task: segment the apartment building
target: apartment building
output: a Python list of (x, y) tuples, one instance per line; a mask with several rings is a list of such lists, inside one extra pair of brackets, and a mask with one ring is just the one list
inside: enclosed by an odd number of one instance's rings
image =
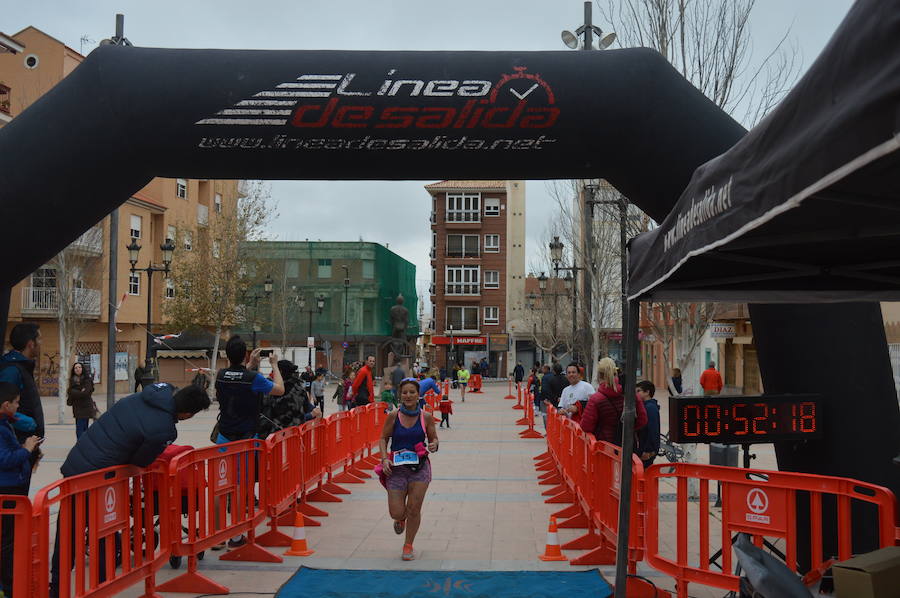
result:
[(424, 186), (432, 198), (431, 297), (434, 332), (430, 340), (438, 367), (488, 358), (491, 376), (506, 376), (512, 368), (514, 345), (511, 341), (509, 323), (522, 319), (525, 276), (525, 181), (487, 180), (446, 180)]
[[(234, 210), (239, 194), (238, 181), (191, 180), (154, 178), (150, 183), (127, 199), (118, 211), (118, 232), (117, 291), (109, 296), (110, 217), (105, 218), (79, 237), (66, 251), (67, 261), (63, 264), (56, 260), (44, 265), (15, 286), (12, 292), (7, 331), (19, 321), (40, 323), (43, 341), (35, 375), (42, 395), (56, 395), (60, 384), (64, 384), (74, 358), (92, 366), (97, 394), (106, 393), (106, 368), (115, 368), (116, 392), (126, 392), (133, 388), (133, 369), (146, 357), (147, 275), (139, 272), (131, 274), (126, 247), (133, 238), (141, 247), (137, 268), (162, 263), (161, 245), (169, 238), (191, 251), (194, 247), (193, 230), (208, 224), (218, 214)], [(0, 113), (13, 119), (76, 68), (85, 57), (60, 41), (34, 27), (28, 27), (12, 36), (1, 36), (15, 43), (15, 51), (0, 52)], [(62, 356), (58, 322), (61, 294), (72, 288), (70, 297), (79, 328), (73, 354)], [(174, 288), (161, 273), (153, 278), (151, 325), (152, 332), (179, 332), (165, 329), (164, 302), (174, 294)], [(107, 336), (109, 304), (120, 305), (115, 323), (118, 328), (115, 363), (107, 363)], [(72, 201), (90, 202), (90, 197), (73, 197)], [(38, 228), (41, 222), (26, 224)]]

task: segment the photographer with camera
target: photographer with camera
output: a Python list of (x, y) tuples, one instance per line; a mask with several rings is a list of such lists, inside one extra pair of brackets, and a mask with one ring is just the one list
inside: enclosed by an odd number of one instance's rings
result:
[(245, 341), (239, 336), (233, 336), (227, 341), (225, 350), (230, 366), (217, 371), (215, 384), (216, 394), (219, 405), (218, 431), (215, 442), (219, 444), (256, 437), (264, 395), (281, 396), (285, 391), (283, 379), (275, 357), (270, 350), (268, 356), (272, 369), (273, 380), (269, 380), (257, 371), (259, 364), (261, 349), (256, 349), (250, 354), (249, 367), (244, 366), (247, 350)]

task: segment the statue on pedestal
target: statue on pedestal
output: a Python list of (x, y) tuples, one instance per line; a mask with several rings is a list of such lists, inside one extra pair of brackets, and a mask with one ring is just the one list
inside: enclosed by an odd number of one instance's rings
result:
[(406, 332), (408, 327), (409, 315), (408, 309), (403, 306), (404, 298), (402, 294), (399, 294), (396, 299), (396, 304), (392, 306), (389, 312), (392, 330), (390, 344), (391, 350), (397, 358), (410, 357), (409, 346)]

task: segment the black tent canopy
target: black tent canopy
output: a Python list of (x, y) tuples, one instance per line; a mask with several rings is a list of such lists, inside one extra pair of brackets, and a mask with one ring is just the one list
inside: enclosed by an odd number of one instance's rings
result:
[(646, 300), (795, 302), (900, 300), (900, 160), (900, 16), (897, 9), (862, 11), (858, 5), (815, 63), (777, 109), (727, 152), (699, 167), (674, 208), (657, 229), (631, 240), (629, 255), (629, 298)]
[[(658, 228), (634, 238), (629, 245), (629, 308), (626, 339), (627, 382), (623, 439), (632, 438), (639, 301), (749, 301), (764, 388), (771, 393), (815, 392), (823, 397), (825, 440), (775, 444), (780, 469), (858, 478), (898, 490), (898, 478), (890, 461), (900, 449), (900, 418), (878, 301), (900, 300), (900, 50), (900, 1), (858, 0), (815, 63), (778, 107), (728, 151), (698, 167), (675, 206)], [(874, 526), (853, 526), (854, 551), (874, 549)], [(629, 501), (621, 501), (619, 522), (628, 522)], [(630, 487), (630, 470), (624, 468), (622, 488)], [(627, 530), (620, 530), (619, 547), (627, 546)]]

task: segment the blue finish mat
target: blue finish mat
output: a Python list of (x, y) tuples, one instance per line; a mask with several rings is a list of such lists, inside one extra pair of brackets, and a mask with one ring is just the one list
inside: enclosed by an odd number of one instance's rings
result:
[(277, 591), (276, 598), (322, 598), (355, 597), (378, 598), (438, 598), (530, 598), (537, 596), (544, 598), (572, 598), (577, 597), (606, 598), (612, 594), (611, 588), (597, 570), (570, 572), (542, 571), (447, 571), (371, 570), (328, 570), (302, 567)]

